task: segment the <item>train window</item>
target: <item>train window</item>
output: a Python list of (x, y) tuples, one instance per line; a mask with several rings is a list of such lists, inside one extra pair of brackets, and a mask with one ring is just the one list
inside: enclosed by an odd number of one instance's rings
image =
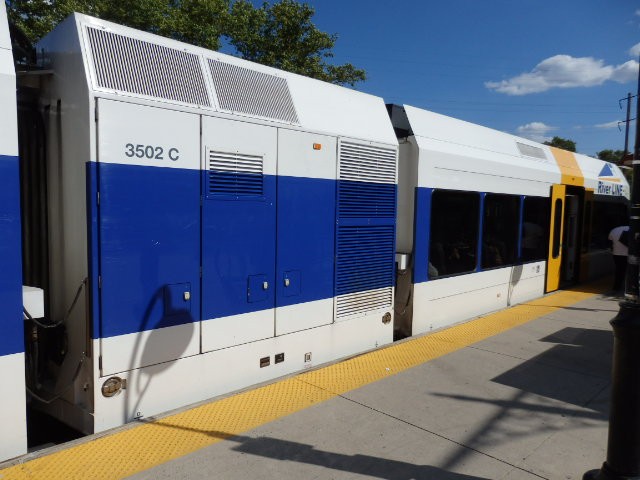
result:
[(547, 256), (548, 246), (548, 234), (550, 203), (549, 198), (539, 197), (525, 197), (524, 202), (523, 209), (521, 245), (521, 258), (523, 262), (545, 260)]
[(552, 252), (552, 256), (554, 259), (559, 257), (561, 244), (560, 241), (561, 237), (562, 221), (562, 203), (563, 203), (561, 199), (555, 199), (554, 218)]
[(480, 197), (478, 193), (453, 191), (437, 191), (433, 192), (432, 201), (430, 234), (429, 277), (434, 278), (471, 272), (476, 269), (479, 225)]
[(482, 248), (481, 265), (483, 269), (512, 265), (516, 261), (519, 229), (519, 208), (520, 198), (512, 195), (488, 194), (485, 196), (483, 219)]

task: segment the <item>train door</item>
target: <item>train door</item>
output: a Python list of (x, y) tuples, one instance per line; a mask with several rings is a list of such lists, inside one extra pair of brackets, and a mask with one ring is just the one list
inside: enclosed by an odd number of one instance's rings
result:
[(202, 261), (202, 352), (210, 351), (272, 337), (274, 333), (276, 210), (276, 184), (277, 128), (211, 117), (202, 117)]
[(580, 242), (579, 235), (579, 206), (580, 198), (576, 195), (569, 194), (565, 196), (565, 209), (562, 248), (563, 252), (562, 257), (562, 279), (563, 283), (571, 283), (575, 281), (577, 270), (579, 266), (576, 262), (579, 257)]
[(562, 262), (562, 245), (561, 243), (563, 231), (563, 223), (565, 204), (566, 185), (553, 185), (551, 189), (551, 195), (550, 236), (547, 269), (546, 292), (556, 291), (560, 285), (560, 281)]

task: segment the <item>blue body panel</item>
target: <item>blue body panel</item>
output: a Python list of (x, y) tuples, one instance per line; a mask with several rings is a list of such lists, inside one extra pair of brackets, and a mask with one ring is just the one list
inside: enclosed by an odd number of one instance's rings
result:
[(393, 184), (370, 183), (338, 180), (337, 212), (335, 295), (343, 295), (392, 286), (395, 282), (395, 234), (397, 186)]
[[(142, 167), (113, 164), (99, 164), (100, 203), (99, 215), (100, 235), (100, 273), (102, 277), (100, 336), (107, 337), (193, 322), (200, 318), (200, 175), (198, 171), (153, 167)], [(173, 285), (189, 286), (189, 300), (180, 305), (175, 305), (176, 296)]]
[[(203, 294), (202, 319), (210, 319), (273, 308), (275, 304), (275, 280), (276, 184), (276, 177), (264, 176), (261, 196), (209, 196), (204, 200), (202, 210), (202, 288)], [(207, 173), (202, 177), (208, 185)]]
[[(89, 261), (92, 283), (102, 278), (99, 300), (94, 296), (94, 338), (115, 336), (190, 322), (219, 318), (330, 298), (336, 293), (336, 224), (348, 232), (358, 231), (346, 241), (355, 241), (356, 249), (344, 250), (341, 259), (346, 261), (348, 277), (340, 284), (349, 292), (393, 285), (395, 225), (395, 207), (373, 208), (369, 198), (363, 216), (354, 216), (351, 209), (348, 218), (336, 218), (336, 180), (264, 176), (259, 187), (245, 188), (242, 177), (224, 178), (225, 190), (211, 188), (212, 180), (220, 180), (218, 173), (189, 170), (107, 164), (89, 164), (88, 169), (88, 197), (92, 206), (88, 209), (89, 237), (91, 252)], [(379, 190), (388, 206), (390, 192), (395, 199), (396, 185), (368, 186), (368, 192)], [(93, 185), (99, 185), (100, 205), (96, 206), (97, 198)], [(96, 306), (100, 305), (98, 322)]]
[(99, 185), (98, 172), (98, 164), (94, 162), (87, 162), (85, 171), (86, 181), (87, 219), (88, 263), (88, 275), (89, 281), (87, 286), (89, 299), (89, 309), (91, 316), (91, 338), (99, 338), (100, 326), (100, 292), (98, 288), (100, 269), (99, 261), (100, 257), (99, 230), (99, 210), (97, 200), (97, 194)]
[(21, 242), (19, 161), (18, 157), (0, 155), (0, 302), (0, 356), (24, 352), (22, 301), (22, 289)]
[(416, 187), (415, 192), (414, 225), (414, 238), (413, 242), (414, 246), (414, 268), (413, 283), (420, 283), (428, 280), (429, 245), (430, 245), (430, 222), (431, 204), (433, 189), (429, 188)]
[[(277, 274), (276, 303), (278, 307), (333, 297), (336, 191), (336, 182), (332, 180), (289, 177), (281, 176), (278, 178), (277, 231)], [(289, 280), (289, 286), (285, 286), (285, 277)]]

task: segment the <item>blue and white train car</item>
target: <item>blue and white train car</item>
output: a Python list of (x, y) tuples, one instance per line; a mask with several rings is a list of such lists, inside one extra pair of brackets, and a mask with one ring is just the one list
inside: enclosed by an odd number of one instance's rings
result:
[(422, 333), (541, 296), (564, 285), (602, 275), (613, 266), (607, 247), (607, 235), (610, 229), (627, 221), (626, 204), (630, 193), (627, 181), (617, 166), (480, 126), (409, 106), (389, 105), (389, 112), (400, 141), (399, 164), (398, 232), (399, 272), (396, 294), (396, 332), (399, 337)]
[[(30, 114), (46, 127), (36, 134), (46, 149), (32, 148), (18, 159), (15, 78), (3, 4), (0, 10), (0, 103), (7, 114), (0, 117), (0, 349), (0, 370), (3, 380), (0, 444), (0, 461), (26, 452), (25, 382), (33, 404), (82, 432), (92, 433), (295, 372), (544, 295), (560, 287), (603, 274), (613, 266), (606, 248), (609, 229), (625, 222), (629, 186), (617, 166), (409, 106), (384, 105), (383, 99), (77, 14), (64, 21), (37, 46), (47, 71), (20, 76), (19, 87), (29, 86)], [(46, 289), (46, 305), (39, 290), (20, 286), (23, 271), (25, 279)], [(21, 265), (20, 217), (35, 241), (24, 239)], [(20, 128), (22, 148), (30, 143), (31, 128)], [(26, 308), (28, 340), (25, 346), (22, 307)], [(22, 215), (20, 211), (20, 183), (24, 187)]]
[(0, 6), (0, 113), (0, 187), (0, 377), (2, 381), (2, 401), (0, 411), (0, 424), (2, 428), (0, 435), (0, 460), (27, 453), (25, 382), (25, 352), (23, 336), (22, 285), (20, 202), (20, 192), (15, 72), (5, 7), (3, 2)]
[(393, 334), (393, 300), (398, 143), (382, 99), (77, 14), (64, 21), (38, 45), (53, 74), (43, 90), (42, 103), (51, 106), (48, 118), (49, 144), (49, 178), (51, 311), (53, 320), (65, 317), (79, 291), (83, 291), (66, 321), (68, 348), (51, 393), (65, 392), (45, 409), (82, 432), (95, 432), (392, 342)]

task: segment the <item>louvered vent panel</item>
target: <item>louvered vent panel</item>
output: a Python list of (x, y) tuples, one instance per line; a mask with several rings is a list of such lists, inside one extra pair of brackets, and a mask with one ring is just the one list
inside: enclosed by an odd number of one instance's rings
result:
[(299, 123), (297, 115), (286, 79), (216, 60), (209, 59), (209, 65), (219, 105), (221, 109), (234, 113), (240, 113), (295, 124)]
[(208, 155), (209, 165), (208, 190), (209, 196), (218, 195), (245, 196), (262, 196), (264, 183), (263, 166), (263, 157), (245, 154), (209, 151)]
[(345, 218), (365, 217), (369, 218), (373, 217), (378, 218), (384, 217), (391, 218), (395, 217), (396, 201), (396, 154), (395, 150), (352, 144), (342, 142), (340, 149), (338, 195), (339, 216)]
[(352, 181), (391, 184), (396, 184), (396, 153), (395, 149), (382, 148), (342, 142), (340, 146), (339, 173), (339, 179)]
[(339, 207), (339, 215), (344, 218), (367, 217), (367, 218), (376, 217), (376, 218), (385, 217), (393, 218), (395, 214), (396, 202), (396, 185), (372, 184), (357, 182), (343, 182), (338, 183)]
[(394, 247), (395, 229), (393, 225), (377, 225), (375, 226), (339, 226), (337, 236), (336, 292), (337, 296), (363, 291), (392, 286), (394, 273)]
[(379, 309), (390, 308), (392, 303), (392, 287), (363, 292), (358, 292), (339, 296), (336, 301), (336, 316), (338, 319), (350, 316), (356, 314)]
[(96, 77), (97, 85), (101, 88), (201, 106), (211, 106), (205, 83), (204, 75), (197, 55), (94, 28), (87, 27)]
[(542, 159), (546, 159), (545, 151), (541, 148), (525, 144), (518, 142), (516, 142), (519, 150), (522, 155), (535, 158)]

